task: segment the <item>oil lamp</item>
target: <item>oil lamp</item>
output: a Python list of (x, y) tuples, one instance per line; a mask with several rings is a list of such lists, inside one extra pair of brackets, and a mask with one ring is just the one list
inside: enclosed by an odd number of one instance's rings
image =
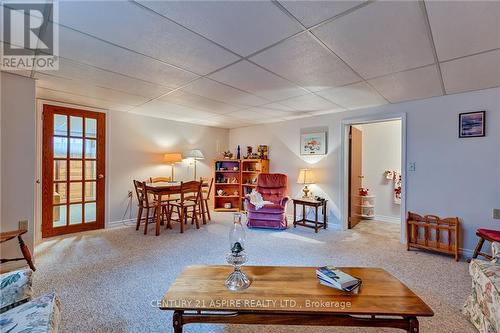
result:
[(242, 217), (242, 213), (235, 213), (233, 216), (233, 224), (229, 234), (230, 252), (226, 257), (227, 262), (233, 266), (234, 270), (228, 277), (225, 282), (226, 288), (233, 291), (244, 290), (250, 286), (250, 281), (246, 274), (241, 271), (241, 267), (247, 260), (247, 256), (245, 252), (245, 245), (246, 237), (244, 228), (241, 223)]

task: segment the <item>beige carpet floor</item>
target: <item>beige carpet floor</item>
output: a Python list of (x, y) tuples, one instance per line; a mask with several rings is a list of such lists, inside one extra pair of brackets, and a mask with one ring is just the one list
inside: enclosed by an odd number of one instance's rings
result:
[[(36, 247), (36, 264), (38, 269), (34, 275), (34, 290), (37, 295), (54, 290), (59, 294), (62, 302), (62, 332), (171, 332), (171, 312), (161, 311), (151, 305), (153, 301), (160, 299), (171, 283), (187, 264), (224, 264), (228, 245), (228, 235), (231, 215), (215, 214), (213, 221), (198, 230), (190, 228), (183, 234), (179, 234), (177, 224), (172, 231), (163, 229), (160, 237), (155, 237), (152, 228), (147, 236), (131, 227), (82, 233), (48, 240)], [(317, 235), (312, 229), (298, 227), (284, 231), (248, 230), (248, 243), (249, 265), (324, 265), (382, 267), (396, 276), (427, 302), (435, 312), (435, 317), (420, 319), (421, 332), (458, 333), (475, 332), (474, 328), (459, 312), (470, 289), (471, 283), (465, 262), (455, 262), (451, 257), (416, 251), (407, 252), (399, 240), (399, 225), (366, 221), (349, 231), (323, 230)], [(292, 326), (187, 325), (184, 332), (301, 332), (403, 332), (389, 329), (302, 327)]]

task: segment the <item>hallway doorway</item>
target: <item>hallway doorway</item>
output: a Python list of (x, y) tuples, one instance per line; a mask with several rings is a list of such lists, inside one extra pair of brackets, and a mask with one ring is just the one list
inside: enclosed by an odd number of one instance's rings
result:
[(403, 156), (404, 152), (403, 141), (403, 119), (387, 119), (389, 120), (361, 121), (346, 125), (347, 137), (347, 163), (345, 171), (345, 176), (347, 183), (345, 196), (347, 200), (346, 214), (347, 218), (346, 229), (355, 228), (360, 222), (383, 226), (383, 224), (390, 223), (398, 227), (403, 241), (403, 224), (405, 215), (403, 201)]

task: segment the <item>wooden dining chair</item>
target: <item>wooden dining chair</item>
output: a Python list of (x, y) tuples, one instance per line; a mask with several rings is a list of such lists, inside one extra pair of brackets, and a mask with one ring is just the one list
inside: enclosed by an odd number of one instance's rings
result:
[[(206, 221), (211, 221), (211, 217), (210, 214), (208, 201), (209, 201), (213, 184), (214, 180), (213, 176), (212, 178), (202, 178), (201, 198), (200, 203), (200, 208), (199, 213), (201, 214), (204, 212), (206, 216)], [(204, 209), (200, 209), (202, 204)], [(205, 218), (204, 221), (205, 223)]]
[[(196, 181), (190, 181), (188, 182), (181, 182), (180, 189), (180, 198), (178, 201), (170, 203), (171, 207), (169, 213), (168, 220), (168, 224), (170, 224), (172, 220), (180, 223), (180, 232), (183, 233), (184, 231), (184, 223), (185, 225), (190, 217), (192, 224), (196, 223), (196, 228), (199, 229), (198, 208), (200, 207), (201, 193), (201, 186), (202, 182)], [(173, 215), (174, 208), (176, 209), (177, 217), (175, 220), (172, 216)]]
[[(169, 213), (170, 209), (170, 203), (176, 201), (180, 198), (173, 196), (169, 195), (167, 196), (162, 196), (162, 204), (165, 208), (165, 218), (169, 219), (168, 218)], [(171, 177), (163, 177), (159, 176), (161, 177), (150, 177), (149, 180), (150, 183), (167, 182), (171, 182)], [(156, 198), (155, 196), (155, 200), (158, 200), (157, 196)], [(162, 217), (162, 222), (163, 220), (163, 215)], [(163, 213), (163, 209), (162, 207), (162, 211)]]
[[(144, 234), (147, 234), (147, 230), (150, 217), (149, 214), (151, 209), (153, 209), (153, 216), (151, 217), (153, 224), (156, 216), (156, 204), (155, 199), (152, 199), (152, 196), (147, 192), (146, 182), (142, 182), (134, 179), (134, 185), (137, 197), (138, 203), (138, 212), (136, 226), (136, 230), (139, 230), (143, 214), (145, 208), (146, 212), (146, 216), (144, 220)], [(167, 216), (166, 211), (163, 211), (164, 208), (162, 206), (162, 212)]]

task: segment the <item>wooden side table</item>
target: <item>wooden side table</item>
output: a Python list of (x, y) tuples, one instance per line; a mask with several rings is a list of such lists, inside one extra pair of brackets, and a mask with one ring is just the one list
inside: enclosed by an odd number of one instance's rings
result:
[[(318, 231), (322, 226), (325, 230), (327, 227), (327, 200), (323, 200), (319, 201), (314, 199), (304, 198), (298, 199), (292, 199), (293, 202), (294, 212), (293, 216), (294, 222), (293, 221), (294, 228), (298, 225), (306, 227), (315, 229), (315, 233), (318, 233)], [(306, 218), (306, 207), (315, 207), (315, 220), (310, 220)], [(302, 218), (299, 220), (297, 220), (297, 205), (302, 205)], [(321, 206), (321, 210), (322, 208), (323, 221), (319, 221), (318, 214), (318, 210)]]

